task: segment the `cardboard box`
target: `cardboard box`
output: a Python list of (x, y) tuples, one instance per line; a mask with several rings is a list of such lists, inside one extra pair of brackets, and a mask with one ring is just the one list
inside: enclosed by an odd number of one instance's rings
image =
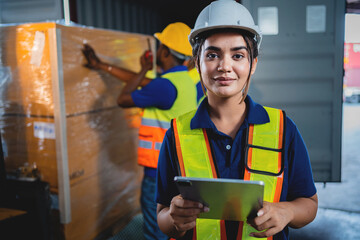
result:
[(107, 73), (87, 69), (82, 65), (86, 62), (80, 49), (85, 42), (91, 45), (102, 60), (136, 72), (140, 70), (139, 56), (148, 48), (147, 39), (151, 41), (152, 49), (155, 49), (155, 39), (151, 36), (99, 29), (75, 25), (67, 26), (53, 22), (17, 25), (4, 25), (0, 27), (0, 124), (7, 171), (13, 171), (26, 164), (36, 164), (43, 181), (49, 182), (52, 193), (58, 195), (60, 216), (65, 239), (93, 239), (102, 232), (122, 222), (126, 222), (139, 211), (139, 196), (142, 174), (142, 168), (137, 165), (138, 128), (141, 120), (141, 109), (134, 108), (128, 109), (119, 108), (116, 104), (116, 99), (124, 84)]

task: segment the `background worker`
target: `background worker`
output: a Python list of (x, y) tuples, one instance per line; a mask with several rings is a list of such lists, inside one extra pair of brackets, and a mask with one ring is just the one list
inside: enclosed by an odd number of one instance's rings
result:
[[(160, 41), (156, 56), (156, 64), (162, 71), (161, 76), (152, 80), (145, 78), (146, 72), (152, 68), (152, 63), (151, 59), (146, 57), (146, 52), (140, 57), (141, 69), (139, 73), (135, 73), (103, 62), (97, 57), (93, 49), (88, 45), (84, 46), (83, 52), (88, 62), (86, 66), (92, 69), (101, 69), (110, 73), (126, 83), (117, 100), (118, 105), (122, 107), (137, 107), (144, 108), (141, 125), (139, 131), (138, 163), (144, 167), (144, 177), (142, 182), (141, 195), (141, 205), (144, 218), (144, 233), (145, 239), (167, 239), (167, 236), (160, 231), (157, 224), (156, 213), (155, 191), (156, 183), (156, 171), (159, 152), (166, 130), (169, 128), (171, 119), (175, 118), (179, 114), (185, 113), (196, 108), (197, 104), (196, 97), (196, 88), (183, 63), (187, 56), (191, 55), (191, 47), (188, 41), (188, 36), (191, 30), (185, 23), (177, 22), (168, 25), (161, 33), (154, 33), (155, 37)], [(138, 89), (139, 85), (143, 88)]]
[[(215, 0), (201, 12), (189, 37), (200, 78), (207, 91), (207, 96), (201, 103), (198, 109), (180, 116), (173, 120), (170, 128), (167, 132), (159, 155), (157, 188), (158, 220), (160, 229), (169, 236), (179, 239), (265, 239), (282, 240), (289, 239), (287, 227), (300, 228), (313, 221), (317, 212), (317, 196), (312, 174), (309, 156), (301, 135), (294, 122), (282, 110), (263, 106), (255, 102), (247, 94), (252, 76), (255, 72), (258, 60), (258, 52), (261, 41), (261, 34), (248, 10), (242, 5), (232, 0)], [(175, 176), (210, 178), (225, 178), (264, 181), (264, 206), (258, 211), (256, 216), (247, 222), (227, 221), (212, 219), (199, 219), (198, 214), (211, 210), (217, 206), (206, 207), (201, 203), (182, 198), (173, 180)], [(239, 204), (231, 199), (228, 211)]]
[(197, 92), (197, 99), (198, 105), (204, 99), (205, 95), (204, 96), (205, 91), (206, 91), (201, 83), (200, 78), (200, 76), (195, 66), (195, 63), (193, 58), (188, 58), (184, 63), (188, 68), (189, 74), (193, 81), (196, 86)]

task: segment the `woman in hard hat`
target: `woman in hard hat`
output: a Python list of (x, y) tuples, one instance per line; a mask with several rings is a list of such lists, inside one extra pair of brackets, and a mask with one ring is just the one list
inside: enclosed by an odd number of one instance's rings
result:
[[(207, 96), (196, 110), (174, 119), (165, 136), (160, 153), (158, 166), (156, 199), (158, 203), (158, 223), (161, 230), (169, 236), (178, 239), (288, 239), (288, 227), (300, 228), (311, 222), (315, 217), (317, 210), (317, 196), (307, 150), (302, 138), (293, 121), (281, 110), (262, 106), (254, 101), (247, 94), (251, 77), (256, 70), (258, 52), (261, 41), (261, 34), (252, 17), (246, 8), (237, 2), (229, 0), (219, 0), (211, 3), (199, 15), (189, 37), (201, 82), (206, 89)], [(210, 178), (224, 178), (265, 181), (263, 206), (252, 219), (242, 222), (197, 218), (199, 213), (209, 211), (215, 206), (206, 207), (200, 203), (184, 199), (179, 193), (173, 180), (175, 176)]]

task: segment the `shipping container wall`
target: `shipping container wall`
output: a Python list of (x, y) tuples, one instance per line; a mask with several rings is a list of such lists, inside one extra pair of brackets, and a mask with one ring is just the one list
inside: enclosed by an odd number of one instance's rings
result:
[(203, 8), (209, 4), (213, 0), (204, 0), (200, 1), (186, 0), (179, 1), (173, 0), (157, 0), (153, 1), (139, 0), (105, 0), (101, 1), (93, 0), (70, 0), (71, 20), (80, 24), (102, 28), (118, 30), (152, 35), (153, 33), (161, 31), (170, 23), (181, 21), (185, 23), (191, 28), (193, 27), (197, 16)]
[(296, 124), (307, 146), (311, 161), (314, 178), (316, 182), (341, 182), (341, 145), (342, 123), (342, 93), (344, 38), (344, 24), (345, 2), (335, 0), (317, 0), (315, 5), (315, 1), (261, 0), (244, 0), (243, 2), (253, 15), (263, 34), (263, 38), (259, 54), (259, 61), (250, 86), (249, 94), (261, 104), (285, 110), (287, 114)]
[[(114, 0), (105, 0), (101, 1), (93, 0), (76, 0), (75, 3), (71, 0), (72, 16), (72, 21), (76, 21), (78, 23), (83, 25), (109, 29), (119, 30), (129, 32), (148, 34), (152, 34), (160, 29), (163, 24), (161, 15), (159, 10), (155, 4), (143, 3), (140, 1)], [(74, 12), (74, 8), (76, 8), (75, 14)]]

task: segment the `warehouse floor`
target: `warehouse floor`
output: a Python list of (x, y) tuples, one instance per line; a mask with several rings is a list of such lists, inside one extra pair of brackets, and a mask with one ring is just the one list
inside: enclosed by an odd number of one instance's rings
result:
[(140, 240), (144, 239), (143, 236), (143, 218), (142, 214), (137, 214), (132, 220), (122, 231), (118, 233), (114, 236), (108, 239), (109, 240)]

